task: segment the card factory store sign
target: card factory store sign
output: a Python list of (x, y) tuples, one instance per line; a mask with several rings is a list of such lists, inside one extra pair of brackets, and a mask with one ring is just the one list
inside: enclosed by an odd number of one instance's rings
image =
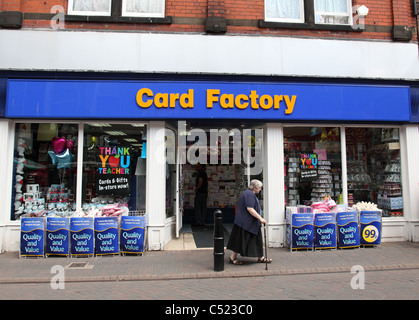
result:
[(194, 81), (102, 81), (64, 80), (26, 80), (12, 79), (7, 81), (6, 117), (21, 118), (51, 118), (55, 119), (76, 118), (107, 119), (225, 119), (284, 120), (297, 121), (301, 120), (356, 121), (410, 121), (410, 88), (405, 86), (385, 86), (301, 83)]

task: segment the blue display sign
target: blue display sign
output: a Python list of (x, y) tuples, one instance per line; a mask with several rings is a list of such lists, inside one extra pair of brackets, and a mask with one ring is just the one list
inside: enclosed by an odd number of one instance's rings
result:
[(120, 239), (120, 249), (121, 253), (132, 253), (141, 254), (145, 251), (146, 247), (146, 240), (147, 236), (146, 231), (146, 221), (145, 216), (121, 216)]
[(360, 234), (361, 234), (360, 241), (360, 245), (376, 245), (380, 244), (381, 240), (381, 232), (382, 228), (381, 216), (381, 212), (377, 211), (360, 211), (360, 227), (361, 225)]
[(314, 247), (317, 249), (333, 249), (337, 247), (337, 243), (336, 238), (337, 238), (336, 227), (336, 213), (330, 212), (328, 213), (316, 213), (314, 222), (315, 238)]
[(71, 255), (75, 256), (94, 255), (94, 227), (93, 218), (89, 217), (71, 217), (70, 220), (70, 235), (71, 239), (70, 244)]
[(59, 255), (68, 256), (69, 254), (70, 223), (68, 218), (58, 217), (47, 217), (46, 234), (46, 242), (45, 255)]
[(27, 80), (9, 79), (7, 87), (6, 117), (19, 118), (60, 118), (125, 119), (234, 119), (338, 121), (410, 121), (410, 88), (406, 86), (383, 86), (291, 83), (226, 82), (216, 81), (93, 81), (71, 80)]
[(314, 233), (314, 217), (313, 213), (295, 213), (290, 216), (288, 224), (290, 228), (289, 240), (290, 248), (293, 249), (313, 249)]
[(20, 249), (20, 256), (27, 257), (44, 257), (44, 243), (45, 239), (44, 235), (45, 231), (45, 222), (44, 218), (26, 217), (21, 217), (21, 226)]
[(118, 225), (118, 217), (96, 217), (94, 221), (95, 237), (95, 249), (96, 255), (108, 255), (119, 254), (119, 248)]
[(336, 217), (338, 232), (338, 244), (339, 248), (352, 248), (360, 246), (359, 231), (358, 220), (358, 212), (338, 212)]

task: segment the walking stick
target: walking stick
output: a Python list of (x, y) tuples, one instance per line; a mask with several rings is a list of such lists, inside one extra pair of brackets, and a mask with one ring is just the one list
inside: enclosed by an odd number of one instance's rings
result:
[(268, 264), (267, 249), (266, 233), (266, 224), (264, 224), (264, 234), (265, 250), (265, 270), (268, 270)]

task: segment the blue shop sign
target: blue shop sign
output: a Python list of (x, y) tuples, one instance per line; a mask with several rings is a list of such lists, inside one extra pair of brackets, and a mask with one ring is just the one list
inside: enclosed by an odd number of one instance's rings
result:
[(51, 118), (130, 119), (226, 119), (283, 120), (297, 121), (301, 120), (324, 121), (410, 121), (410, 88), (406, 86), (385, 86), (291, 83), (226, 82), (212, 81), (109, 81), (57, 80), (29, 80), (9, 79), (7, 86), (6, 117), (15, 118)]

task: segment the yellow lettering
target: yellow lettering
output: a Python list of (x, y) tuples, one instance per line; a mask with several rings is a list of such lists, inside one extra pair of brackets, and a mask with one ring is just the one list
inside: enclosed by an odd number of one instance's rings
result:
[(100, 158), (102, 162), (102, 166), (104, 169), (107, 160), (109, 157), (109, 155), (107, 155), (104, 157), (101, 155), (99, 155)]
[(216, 89), (208, 89), (207, 92), (207, 108), (212, 108), (214, 102), (218, 102), (218, 95), (220, 94), (220, 90)]
[(173, 94), (175, 93), (171, 93), (170, 96), (170, 108), (174, 108), (177, 100), (179, 100), (179, 93)]
[(274, 109), (280, 109), (280, 103), (283, 99), (283, 97), (281, 94), (280, 96), (276, 95), (274, 97)]
[(156, 107), (158, 108), (162, 108), (162, 107), (166, 108), (168, 107), (168, 103), (169, 97), (167, 93), (157, 93), (154, 98), (154, 102)]
[(234, 108), (234, 95), (232, 94), (223, 94), (222, 96), (221, 94), (220, 103), (221, 107), (226, 109), (227, 108)]
[(248, 107), (249, 103), (247, 102), (243, 103), (242, 101), (247, 101), (249, 100), (248, 96), (247, 96), (243, 94), (240, 94), (236, 96), (235, 100), (235, 104), (237, 108), (242, 109), (246, 109)]
[(288, 95), (284, 95), (284, 99), (286, 104), (286, 107), (285, 114), (290, 114), (292, 113), (295, 106), (295, 104), (297, 96), (293, 95), (291, 99), (291, 101)]
[(259, 103), (262, 108), (266, 110), (271, 108), (273, 105), (273, 98), (269, 95), (264, 95), (260, 97)]
[(258, 100), (259, 96), (255, 90), (252, 90), (249, 96), (249, 97), (251, 100), (251, 108), (254, 109), (258, 109), (259, 107), (258, 103), (257, 102), (257, 98)]
[(180, 96), (180, 104), (182, 108), (193, 108), (194, 106), (194, 90), (189, 88), (188, 93), (185, 93)]
[(153, 101), (151, 100), (146, 101), (146, 103), (143, 99), (143, 96), (144, 94), (148, 96), (149, 97), (153, 97), (153, 93), (150, 89), (146, 88), (142, 88), (137, 92), (136, 99), (138, 105), (143, 108), (147, 108), (151, 106)]

